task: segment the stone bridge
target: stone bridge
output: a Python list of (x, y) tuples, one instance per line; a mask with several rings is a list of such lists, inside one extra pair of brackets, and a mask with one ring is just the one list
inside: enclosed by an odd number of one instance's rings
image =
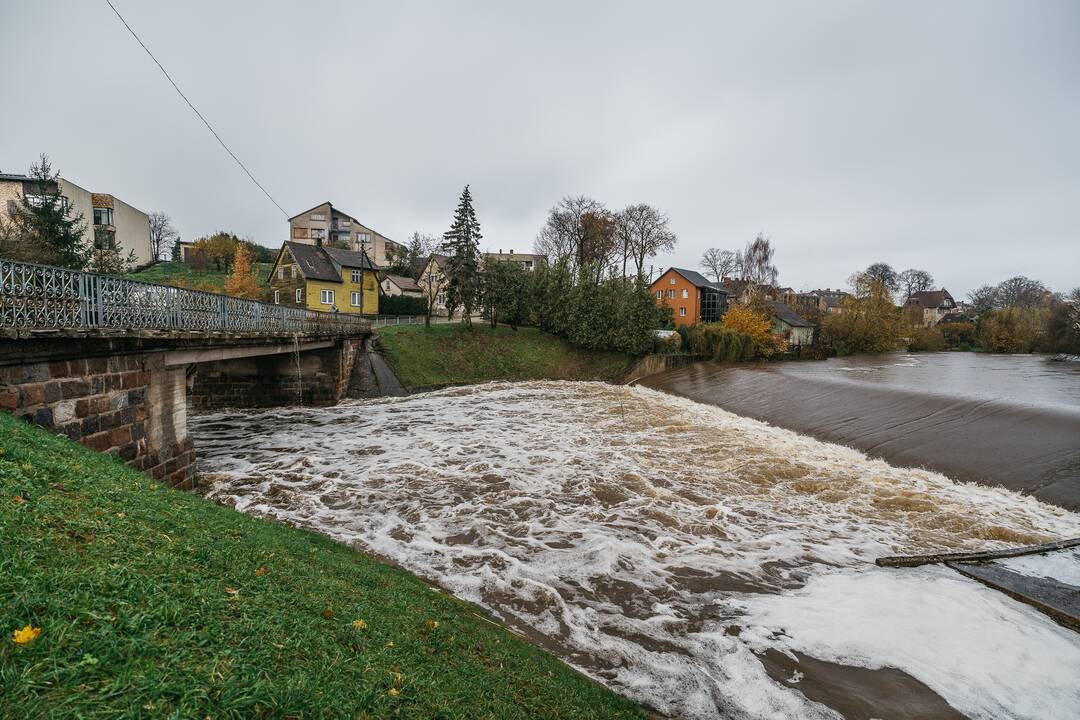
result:
[(329, 405), (365, 390), (370, 366), (356, 361), (363, 356), (372, 331), (368, 321), (358, 316), (318, 312), (68, 270), (0, 260), (0, 409), (68, 437), (96, 450), (107, 452), (154, 477), (188, 490), (194, 485), (195, 450), (187, 432), (187, 408), (262, 407), (281, 405)]

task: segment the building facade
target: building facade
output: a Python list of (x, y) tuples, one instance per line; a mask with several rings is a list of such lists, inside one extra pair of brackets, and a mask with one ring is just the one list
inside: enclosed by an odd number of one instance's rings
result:
[(911, 293), (907, 300), (905, 306), (924, 326), (929, 327), (936, 325), (946, 316), (956, 312), (958, 306), (947, 289), (943, 289)]
[(447, 304), (448, 266), (449, 256), (433, 254), (428, 260), (418, 278), (417, 283), (421, 290), (423, 297), (428, 298), (432, 312), (446, 311)]
[(546, 256), (542, 255), (521, 253), (516, 253), (511, 249), (508, 253), (504, 253), (500, 248), (497, 253), (484, 253), (483, 257), (485, 261), (493, 261), (517, 263), (527, 270), (532, 271), (541, 263), (546, 262)]
[(280, 250), (268, 277), (273, 303), (288, 304), (314, 310), (342, 312), (356, 314), (378, 314), (378, 294), (377, 270), (365, 253), (293, 242), (286, 242)]
[[(143, 267), (154, 262), (151, 251), (149, 219), (148, 215), (108, 193), (94, 193), (64, 178), (60, 178), (44, 190), (49, 193), (60, 193), (65, 199), (70, 217), (82, 217), (84, 225), (83, 246), (89, 248), (98, 243), (108, 241), (116, 243), (124, 260), (132, 253), (135, 267)], [(29, 176), (0, 174), (0, 216), (8, 221), (18, 207), (33, 204), (41, 192), (40, 183)]]
[(657, 305), (671, 307), (673, 312), (673, 321), (676, 326), (691, 325), (700, 322), (715, 322), (720, 320), (727, 308), (728, 293), (716, 283), (710, 282), (698, 272), (673, 267), (664, 272), (649, 286), (656, 300)]
[(361, 223), (355, 218), (333, 207), (332, 203), (327, 201), (289, 219), (290, 229), (289, 241), (319, 247), (325, 246), (334, 247), (365, 253), (376, 266), (383, 267), (391, 264), (391, 254), (404, 251), (405, 246), (386, 237), (369, 227)]
[(393, 275), (386, 275), (381, 282), (380, 286), (384, 295), (391, 296), (400, 296), (423, 297), (423, 291), (417, 282), (411, 278)]

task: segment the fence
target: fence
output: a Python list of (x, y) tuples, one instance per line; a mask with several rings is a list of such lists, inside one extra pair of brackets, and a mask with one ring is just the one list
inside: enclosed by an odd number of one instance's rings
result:
[[(416, 316), (410, 315), (405, 316), (389, 315), (379, 315), (371, 318), (371, 321), (374, 327), (381, 327), (398, 325), (425, 324), (425, 316), (421, 315)], [(457, 323), (461, 322), (460, 318), (449, 318), (433, 315), (431, 319), (431, 324), (438, 324)]]
[(355, 315), (323, 312), (266, 303), (209, 293), (60, 268), (0, 259), (0, 328), (22, 329), (131, 330), (160, 330), (264, 334), (305, 333), (329, 335), (351, 335), (371, 328), (370, 321)]

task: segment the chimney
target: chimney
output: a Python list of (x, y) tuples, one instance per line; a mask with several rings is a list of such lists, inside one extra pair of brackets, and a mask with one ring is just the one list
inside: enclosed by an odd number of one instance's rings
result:
[(514, 253), (513, 249), (510, 249), (509, 252), (509, 254), (514, 254)]
[(504, 253), (503, 252), (501, 248), (498, 251), (498, 252), (500, 255)]

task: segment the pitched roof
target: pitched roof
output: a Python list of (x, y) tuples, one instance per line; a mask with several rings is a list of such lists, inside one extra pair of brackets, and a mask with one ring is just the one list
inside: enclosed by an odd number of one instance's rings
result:
[(415, 280), (407, 277), (395, 275), (387, 275), (386, 279), (398, 286), (401, 290), (418, 291), (422, 290)]
[(284, 245), (290, 252), (305, 279), (341, 282), (341, 267), (374, 270), (378, 269), (367, 257), (365, 253), (310, 245), (288, 241)]
[(324, 206), (324, 205), (328, 205), (333, 211), (333, 204), (329, 201), (324, 201), (313, 207), (287, 219), (290, 221), (300, 217)]
[(907, 298), (907, 305), (916, 305), (925, 309), (935, 309), (945, 306), (946, 297), (955, 304), (951, 295), (943, 288), (940, 290), (922, 291), (913, 293)]
[(668, 270), (661, 274), (653, 284), (659, 281), (659, 278), (664, 276), (669, 272), (676, 272), (696, 287), (701, 288), (710, 288), (718, 291), (727, 293), (728, 291), (720, 284), (710, 281), (699, 273), (695, 271), (674, 267), (670, 267)]
[(21, 181), (23, 182), (32, 181), (33, 178), (20, 174), (16, 174), (0, 173), (0, 181), (12, 181), (17, 182)]
[(773, 315), (784, 323), (793, 327), (812, 327), (812, 324), (807, 321), (797, 314), (793, 309), (786, 305), (777, 301), (767, 301), (772, 309)]
[(342, 267), (375, 270), (379, 269), (368, 257), (365, 252), (347, 250), (331, 247), (323, 246), (320, 249), (327, 253), (336, 264)]

